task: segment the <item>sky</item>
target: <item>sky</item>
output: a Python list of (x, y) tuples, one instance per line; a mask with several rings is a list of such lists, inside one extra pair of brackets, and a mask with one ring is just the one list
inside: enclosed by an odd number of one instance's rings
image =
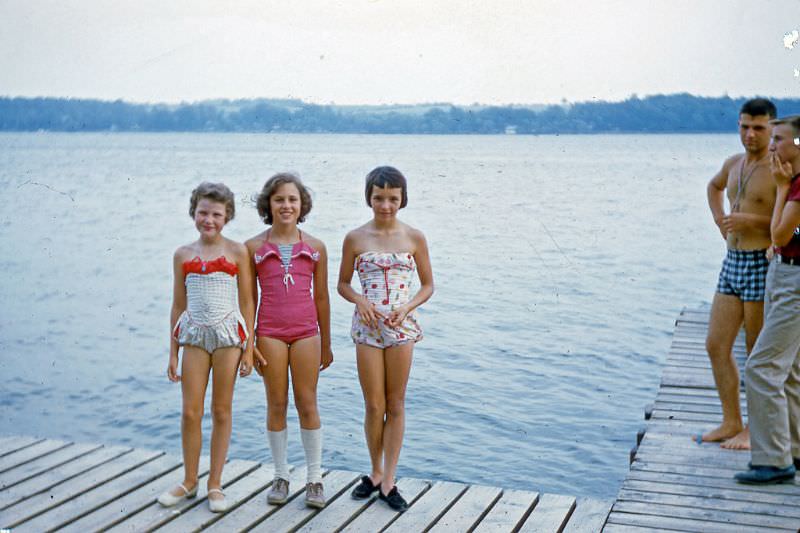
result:
[(47, 96), (172, 103), (221, 98), (296, 98), (320, 104), (393, 104), (444, 102), (456, 104), (529, 104), (624, 99), (628, 96), (685, 92), (706, 96), (741, 96), (800, 97), (800, 43), (790, 37), (800, 26), (800, 0), (479, 0), (222, 1), (218, 0), (0, 0), (0, 96)]

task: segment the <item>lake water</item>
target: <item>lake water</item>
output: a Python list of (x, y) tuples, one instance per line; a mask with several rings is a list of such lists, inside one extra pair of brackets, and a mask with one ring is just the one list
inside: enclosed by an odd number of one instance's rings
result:
[[(299, 172), (314, 191), (315, 206), (303, 229), (326, 241), (330, 254), (334, 365), (322, 374), (318, 395), (325, 436), (323, 466), (367, 472), (369, 463), (362, 433), (362, 404), (349, 328), (352, 307), (335, 293), (342, 236), (372, 215), (363, 200), (363, 176), (377, 164), (393, 164), (409, 177), (409, 204), (400, 217), (427, 233), (437, 291), (419, 313), (426, 338), (417, 346), (407, 397), (407, 430), (398, 475), (451, 480), (567, 494), (614, 497), (628, 469), (628, 456), (646, 404), (654, 399), (675, 318), (681, 308), (710, 301), (725, 246), (706, 208), (705, 185), (727, 156), (739, 150), (737, 135), (457, 136), (397, 136), (229, 134), (1, 134), (0, 139), (0, 246), (0, 301), (0, 432), (162, 449), (180, 455), (180, 388), (166, 379), (171, 291), (171, 259), (174, 248), (197, 238), (188, 210), (189, 191), (201, 180), (224, 181), (237, 193), (237, 215), (224, 234), (241, 241), (264, 229), (249, 199), (273, 172), (289, 169)], [(237, 383), (231, 457), (267, 461), (264, 388), (256, 374)], [(303, 463), (296, 415), (290, 411), (290, 461)]]

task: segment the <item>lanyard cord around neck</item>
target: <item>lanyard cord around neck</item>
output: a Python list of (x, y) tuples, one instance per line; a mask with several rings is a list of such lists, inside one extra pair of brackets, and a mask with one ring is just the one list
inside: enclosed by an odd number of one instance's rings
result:
[(743, 177), (746, 159), (746, 154), (742, 159), (738, 175), (736, 196), (730, 210), (734, 212), (738, 211), (746, 188), (757, 167), (766, 156), (759, 159), (753, 164), (746, 176)]

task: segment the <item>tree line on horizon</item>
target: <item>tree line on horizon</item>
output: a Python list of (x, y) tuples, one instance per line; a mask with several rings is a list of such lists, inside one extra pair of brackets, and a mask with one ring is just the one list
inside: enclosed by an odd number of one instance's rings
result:
[[(378, 134), (504, 134), (679, 133), (701, 133), (730, 132), (735, 129), (739, 109), (746, 98), (702, 97), (683, 94), (657, 95), (640, 98), (634, 95), (621, 102), (598, 101), (534, 107), (510, 106), (462, 107), (446, 104), (431, 104), (415, 106), (363, 106), (355, 107), (311, 104), (296, 100), (222, 100), (172, 105), (162, 104), (137, 104), (120, 101), (56, 98), (20, 98), (0, 97), (0, 131), (102, 132), (106, 131), (181, 132), (363, 133)], [(772, 99), (781, 115), (800, 114), (800, 99)]]

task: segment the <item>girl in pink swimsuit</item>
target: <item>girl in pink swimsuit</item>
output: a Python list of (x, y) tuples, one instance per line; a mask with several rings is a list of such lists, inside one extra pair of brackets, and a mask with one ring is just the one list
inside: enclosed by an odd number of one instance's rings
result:
[(330, 365), (333, 359), (330, 341), (330, 309), (327, 282), (327, 253), (324, 243), (297, 228), (312, 208), (311, 196), (297, 175), (281, 173), (269, 178), (257, 200), (258, 213), (270, 229), (245, 242), (257, 271), (258, 287), (253, 281), (252, 292), (256, 297), (260, 288), (256, 335), (256, 370), (263, 377), (267, 398), (267, 427), (269, 444), (275, 469), (275, 477), (267, 495), (268, 504), (284, 504), (289, 498), (289, 468), (287, 460), (288, 433), (286, 420), (290, 369), (295, 403), (299, 417), (301, 438), (307, 462), (306, 506), (321, 508), (325, 504), (321, 474), (321, 425), (317, 405), (317, 386), (319, 371)]
[[(426, 240), (422, 232), (407, 225), (397, 219), (397, 212), (407, 204), (406, 178), (394, 167), (378, 167), (367, 175), (365, 194), (367, 204), (373, 210), (373, 220), (348, 233), (344, 242), (337, 290), (347, 300), (355, 304), (351, 335), (356, 345), (358, 371), (366, 408), (364, 425), (372, 469), (370, 475), (365, 475), (351, 493), (355, 499), (367, 498), (374, 492), (394, 510), (404, 511), (408, 505), (395, 487), (395, 475), (404, 433), (404, 399), (415, 343), (422, 339), (422, 332), (415, 315), (415, 309), (430, 298), (434, 289), (432, 272)], [(350, 284), (354, 272), (358, 273), (362, 293), (356, 292)], [(416, 271), (421, 287), (412, 295), (410, 289)]]
[[(183, 401), (181, 432), (184, 463), (184, 477), (182, 482), (159, 496), (158, 501), (164, 506), (172, 506), (197, 495), (199, 458), (202, 444), (201, 425), (207, 384), (212, 373), (212, 422), (210, 469), (207, 483), (209, 508), (215, 512), (226, 511), (227, 503), (221, 489), (221, 477), (231, 436), (231, 407), (237, 366), (242, 377), (251, 373), (253, 361), (253, 327), (252, 274), (250, 258), (245, 246), (222, 236), (222, 229), (235, 215), (234, 195), (226, 185), (203, 182), (192, 193), (189, 212), (200, 235), (197, 241), (178, 248), (174, 255), (174, 284), (171, 324), (172, 333), (167, 374), (172, 382), (181, 382)], [(179, 349), (183, 346), (182, 373), (178, 373)]]

